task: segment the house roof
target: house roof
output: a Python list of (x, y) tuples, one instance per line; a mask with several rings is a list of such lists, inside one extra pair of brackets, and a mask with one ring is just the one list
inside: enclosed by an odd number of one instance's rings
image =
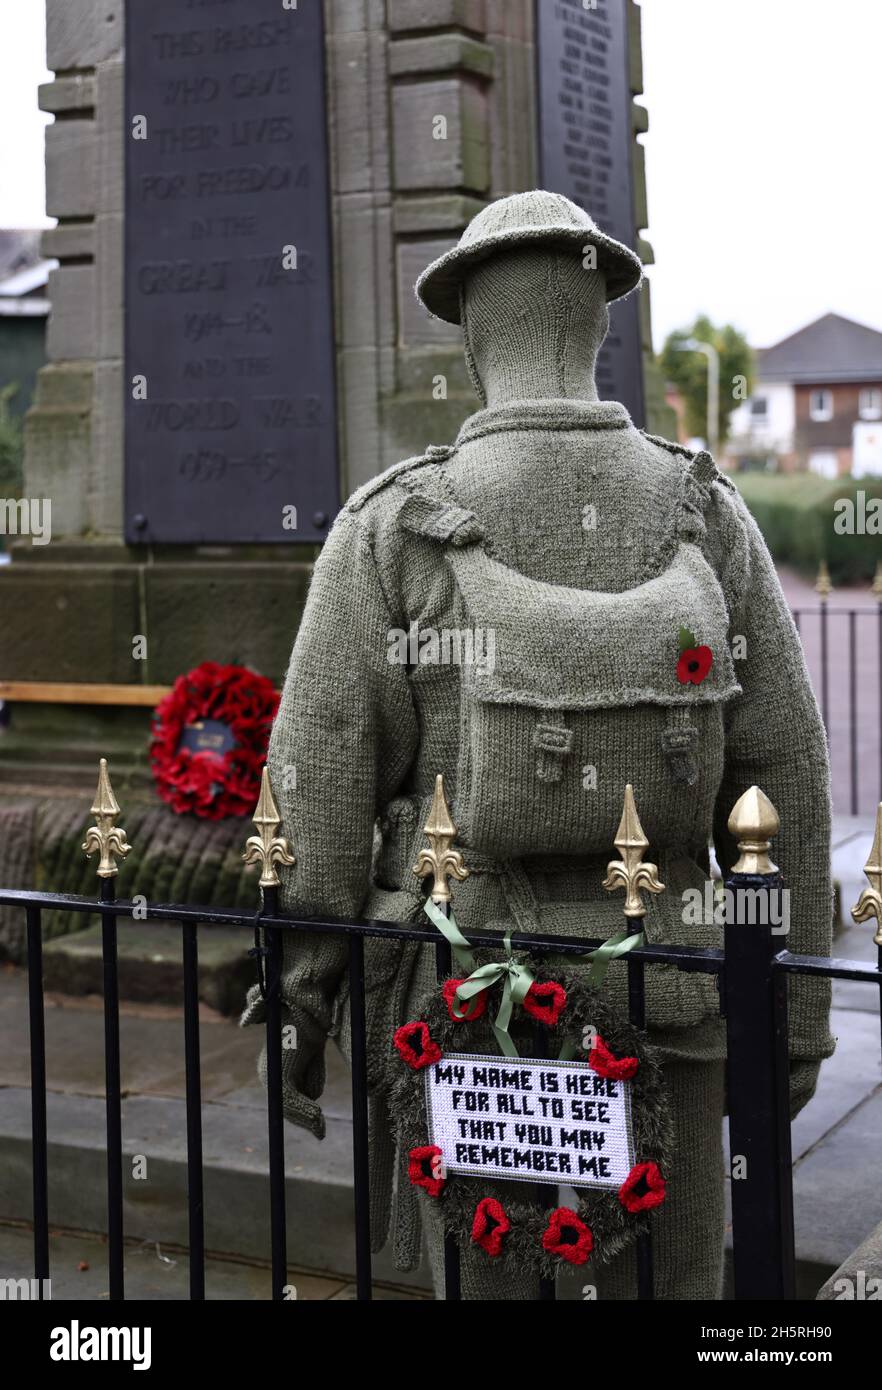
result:
[(50, 271), (58, 265), (58, 261), (42, 258), (40, 254), (41, 231), (36, 230), (0, 229), (0, 317), (46, 317), (50, 310), (50, 302), (45, 293)]
[(37, 264), (41, 260), (40, 245), (42, 230), (36, 229), (0, 228), (0, 281)]
[(882, 381), (882, 332), (834, 313), (828, 313), (769, 348), (757, 352), (757, 376), (762, 381), (802, 384), (844, 382)]

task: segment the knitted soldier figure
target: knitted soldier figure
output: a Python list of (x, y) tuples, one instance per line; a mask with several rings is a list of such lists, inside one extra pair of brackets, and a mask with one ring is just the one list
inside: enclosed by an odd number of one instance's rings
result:
[[(339, 515), (317, 563), (268, 752), (273, 786), (297, 863), (284, 877), (283, 906), (293, 912), (422, 922), (426, 886), (413, 875), (437, 773), (443, 773), (469, 877), (454, 887), (455, 916), (464, 933), (489, 926), (607, 938), (622, 930), (621, 903), (601, 888), (628, 781), (666, 891), (647, 903), (646, 939), (706, 947), (720, 944), (722, 928), (684, 913), (684, 893), (706, 882), (710, 839), (725, 874), (737, 855), (725, 825), (734, 802), (752, 783), (762, 787), (781, 815), (775, 855), (791, 892), (789, 949), (826, 956), (831, 946), (828, 771), (825, 738), (793, 623), (764, 542), (735, 490), (710, 459), (636, 430), (623, 406), (598, 400), (593, 367), (608, 326), (607, 303), (640, 283), (640, 263), (564, 197), (537, 191), (499, 200), (476, 217), (455, 249), (421, 276), (417, 291), (430, 312), (462, 326), (469, 372), (483, 407), (463, 424), (454, 445), (395, 466), (357, 492)], [(723, 1237), (724, 1030), (714, 978), (655, 966), (646, 973), (648, 1035), (662, 1052), (677, 1149), (665, 1203), (653, 1215), (656, 1296), (709, 1300), (720, 1297)], [(373, 1235), (377, 1247), (386, 1239), (395, 1200), (395, 1252), (402, 1268), (418, 1259), (422, 1215), (436, 1279), (441, 1279), (441, 1232), (436, 1203), (409, 1186), (380, 1088), (394, 1030), (434, 985), (434, 952), (414, 943), (366, 940)], [(297, 1049), (283, 1054), (285, 1116), (321, 1138), (325, 1039), (334, 1035), (349, 1050), (345, 936), (286, 934), (283, 1018), (297, 1027)], [(831, 1053), (828, 982), (799, 976), (790, 981), (791, 1112), (795, 1114), (814, 1093), (820, 1060)], [(507, 1276), (463, 1242), (464, 1298), (534, 1298), (536, 1279)], [(480, 632), (471, 663), (398, 659), (414, 623), (421, 633)], [(601, 1297), (635, 1297), (634, 1251), (627, 1250), (593, 1275)], [(711, 670), (677, 675), (681, 627), (713, 652)], [(605, 1000), (627, 1010), (626, 963), (614, 961), (603, 985)], [(242, 1021), (262, 1022), (265, 1008), (254, 990)]]

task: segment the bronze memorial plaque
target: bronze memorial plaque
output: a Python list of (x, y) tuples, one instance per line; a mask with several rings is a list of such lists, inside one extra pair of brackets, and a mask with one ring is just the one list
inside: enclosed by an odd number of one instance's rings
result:
[[(635, 250), (636, 240), (632, 174), (632, 94), (630, 89), (626, 0), (537, 0), (536, 15), (540, 167), (542, 187), (565, 195), (589, 212), (601, 229)], [(633, 295), (610, 305), (610, 331), (597, 363), (597, 385), (601, 398), (622, 401), (639, 427), (645, 423), (639, 298)]]
[(125, 359), (126, 539), (131, 542), (299, 542), (323, 540), (340, 504), (337, 468), (331, 253), (321, 4), (301, 3), (294, 9), (271, 0), (130, 0), (126, 10)]

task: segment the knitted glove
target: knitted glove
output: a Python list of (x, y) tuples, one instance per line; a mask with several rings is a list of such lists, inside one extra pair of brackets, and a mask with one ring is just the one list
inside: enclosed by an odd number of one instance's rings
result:
[[(306, 984), (293, 998), (282, 1003), (282, 1090), (284, 1118), (308, 1130), (319, 1140), (325, 1137), (326, 1127), (323, 1112), (315, 1102), (322, 1095), (326, 1073), (324, 1052), (328, 1025), (320, 1023), (308, 1007), (321, 1001), (312, 997), (317, 992)], [(265, 1022), (267, 1006), (256, 985), (248, 993), (246, 1007), (240, 1020), (240, 1027)], [(267, 1054), (265, 1043), (258, 1061), (258, 1074), (263, 1084), (267, 1085)]]
[(812, 1060), (799, 1060), (790, 1062), (790, 1119), (794, 1119), (815, 1094), (821, 1062)]

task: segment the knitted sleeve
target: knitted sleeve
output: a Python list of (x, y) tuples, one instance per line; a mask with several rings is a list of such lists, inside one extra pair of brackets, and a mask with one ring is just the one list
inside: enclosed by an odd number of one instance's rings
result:
[[(754, 783), (772, 800), (780, 819), (780, 832), (773, 842), (772, 857), (780, 867), (789, 896), (789, 935), (779, 937), (782, 949), (817, 955), (831, 955), (833, 911), (830, 858), (831, 822), (829, 772), (826, 737), (795, 626), (763, 537), (742, 500), (728, 492), (716, 499), (728, 518), (729, 541), (722, 576), (730, 603), (732, 644), (738, 678), (744, 692), (728, 706), (725, 770), (715, 812), (714, 833), (717, 858), (725, 875), (738, 855), (726, 823), (736, 799)], [(792, 975), (789, 982), (789, 1031), (791, 1060), (818, 1060), (831, 1054), (835, 1045), (828, 1026), (831, 991), (830, 981)]]
[[(379, 809), (393, 796), (413, 758), (418, 740), (418, 728), (405, 667), (387, 660), (392, 619), (379, 579), (369, 538), (356, 516), (342, 511), (316, 564), (270, 739), (268, 765), (285, 835), (296, 858), (295, 866), (282, 870), (281, 904), (284, 912), (357, 918), (370, 885), (375, 820)], [(324, 1031), (329, 1025), (333, 998), (348, 955), (345, 936), (290, 933), (286, 935), (283, 993), (287, 1005), (307, 1008)]]

